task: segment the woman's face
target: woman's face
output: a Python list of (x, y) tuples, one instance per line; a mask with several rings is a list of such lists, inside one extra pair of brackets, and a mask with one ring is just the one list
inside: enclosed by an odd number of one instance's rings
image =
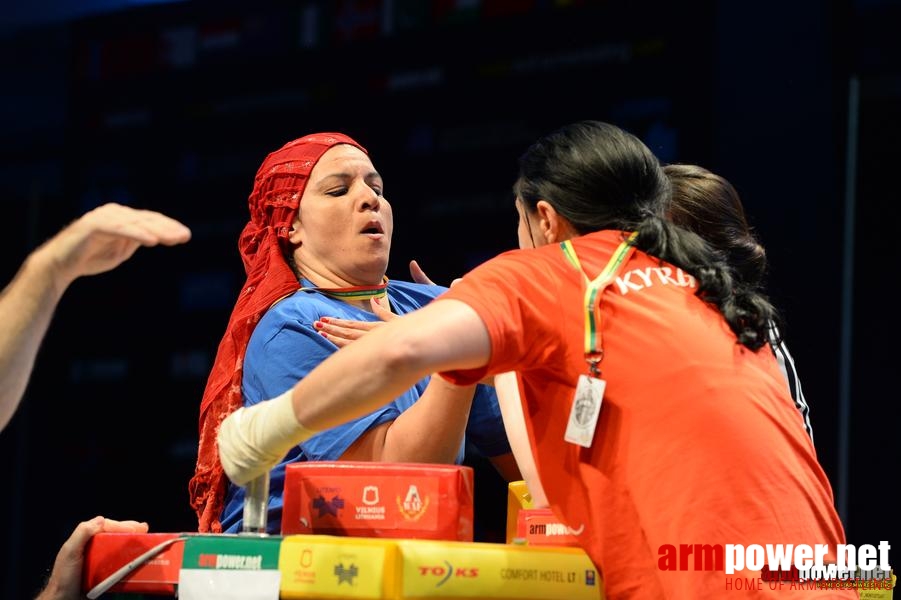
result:
[(341, 144), (335, 146), (322, 155), (310, 174), (289, 239), (295, 247), (294, 258), (302, 275), (318, 285), (327, 286), (375, 285), (381, 282), (387, 269), (393, 228), (393, 216), (391, 206), (383, 196), (383, 181), (366, 153), (351, 145)]

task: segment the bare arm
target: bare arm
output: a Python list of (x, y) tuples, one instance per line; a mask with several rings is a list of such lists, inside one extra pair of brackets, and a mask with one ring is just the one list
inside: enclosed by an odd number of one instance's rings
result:
[(475, 386), (456, 386), (434, 375), (423, 394), (413, 405), (394, 420), (371, 429), (358, 439), (342, 456), (342, 460), (353, 460), (395, 462), (415, 462), (453, 464), (462, 443), (473, 397)]
[[(240, 409), (227, 417), (220, 428), (219, 439), (220, 458), (230, 479), (238, 486), (270, 470), (289, 449), (314, 433), (365, 415), (396, 397), (426, 375), (446, 370), (476, 368), (486, 364), (490, 355), (490, 340), (487, 329), (476, 312), (464, 303), (453, 300), (440, 300), (381, 326), (329, 357), (299, 382), (289, 393), (271, 401)], [(285, 422), (285, 417), (292, 414), (294, 421)]]
[(353, 344), (341, 349), (324, 361), (293, 388), (294, 411), (298, 421), (309, 428), (320, 430), (335, 426), (370, 412), (394, 398), (427, 374), (446, 370), (474, 368), (487, 364), (490, 353), (490, 341), (487, 330), (476, 312), (463, 302), (442, 299), (378, 328)]
[(191, 231), (179, 222), (154, 211), (138, 210), (115, 204), (108, 204), (87, 213), (66, 227), (28, 256), (14, 278), (0, 294), (0, 431), (8, 424), (20, 402), (31, 374), (37, 353), (59, 301), (70, 284), (79, 277), (109, 271), (128, 259), (139, 246), (172, 245), (188, 241)]
[(23, 395), (32, 370), (39, 346), (46, 333), (52, 316), (65, 288), (63, 284), (56, 282), (46, 252), (40, 247), (26, 260), (13, 280), (0, 295), (0, 383), (0, 429), (4, 428), (12, 418)]
[[(420, 398), (393, 421), (374, 427), (364, 433), (340, 458), (346, 460), (397, 462), (454, 463), (463, 439), (476, 386), (456, 386), (437, 376), (433, 376)], [(315, 325), (321, 334), (340, 347), (347, 345), (397, 317), (382, 305), (373, 299), (371, 303), (374, 313), (382, 320), (373, 322), (326, 318)]]

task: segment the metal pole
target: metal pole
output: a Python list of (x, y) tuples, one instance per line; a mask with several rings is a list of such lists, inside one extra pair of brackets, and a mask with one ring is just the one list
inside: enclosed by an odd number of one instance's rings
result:
[(246, 484), (243, 511), (243, 519), (242, 534), (267, 535), (267, 514), (270, 478), (268, 472)]

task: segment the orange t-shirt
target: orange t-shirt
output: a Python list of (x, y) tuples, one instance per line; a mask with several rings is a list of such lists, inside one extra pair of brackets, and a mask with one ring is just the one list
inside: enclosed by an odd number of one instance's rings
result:
[[(593, 443), (588, 449), (563, 440), (578, 378), (589, 372), (584, 353), (586, 277), (597, 278), (623, 238), (620, 231), (603, 231), (571, 240), (585, 274), (568, 262), (559, 244), (508, 252), (477, 267), (436, 301), (455, 299), (465, 302), (479, 314), (491, 336), (491, 359), (484, 369), (443, 374), (457, 383), (474, 382), (486, 375), (515, 370), (519, 375), (527, 431), (541, 481), (551, 507), (564, 523), (578, 531), (580, 543), (599, 569), (609, 598), (683, 598), (718, 597), (731, 588), (724, 570), (693, 569), (693, 556), (686, 570), (663, 570), (658, 563), (664, 545), (701, 544), (829, 544), (830, 557), (845, 539), (830, 486), (801, 423), (772, 352), (765, 348), (755, 353), (740, 345), (718, 311), (697, 298), (694, 278), (637, 250), (601, 296), (600, 332), (604, 356), (599, 367), (606, 386)], [(793, 597), (788, 587), (771, 592), (765, 583), (760, 591), (782, 598)]]

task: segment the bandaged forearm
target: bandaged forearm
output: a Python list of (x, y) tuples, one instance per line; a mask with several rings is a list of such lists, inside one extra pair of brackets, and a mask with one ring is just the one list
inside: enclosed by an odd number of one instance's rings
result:
[(228, 416), (221, 424), (217, 438), (220, 460), (226, 474), (233, 483), (242, 486), (269, 471), (280, 461), (291, 448), (317, 433), (298, 423), (293, 410), (291, 389), (276, 398), (248, 407), (243, 407)]

